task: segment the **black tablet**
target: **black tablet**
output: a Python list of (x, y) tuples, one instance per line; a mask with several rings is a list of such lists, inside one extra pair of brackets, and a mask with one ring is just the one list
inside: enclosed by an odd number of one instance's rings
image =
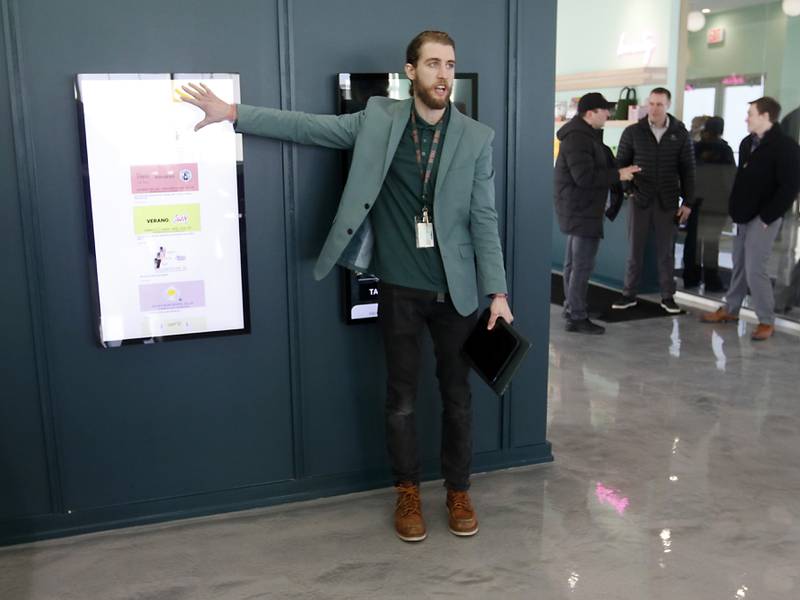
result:
[(490, 386), (496, 383), (519, 348), (521, 341), (516, 333), (507, 322), (499, 317), (493, 330), (488, 330), (489, 310), (487, 309), (480, 317), (475, 327), (464, 344), (463, 351), (473, 367)]

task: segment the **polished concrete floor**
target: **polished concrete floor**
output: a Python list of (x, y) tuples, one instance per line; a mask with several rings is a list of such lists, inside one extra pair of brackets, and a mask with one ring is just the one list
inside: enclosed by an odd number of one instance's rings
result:
[(0, 549), (0, 599), (5, 600), (191, 600), (448, 598), (491, 599), (712, 600), (800, 599), (800, 339), (781, 332), (764, 344), (749, 341), (750, 324), (713, 327), (700, 324), (692, 314), (609, 325), (606, 336), (592, 337), (564, 333), (557, 306), (551, 310), (552, 327), (549, 432), (557, 462), (549, 465), (476, 475), (472, 491), (481, 521), (481, 533), (468, 540), (447, 533), (443, 490), (436, 481), (422, 487), (430, 538), (417, 545), (397, 541), (391, 530), (391, 489), (234, 514)]

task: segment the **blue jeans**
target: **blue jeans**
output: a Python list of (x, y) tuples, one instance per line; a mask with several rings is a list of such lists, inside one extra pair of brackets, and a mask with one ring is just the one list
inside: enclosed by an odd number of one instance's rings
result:
[(580, 321), (588, 318), (587, 296), (590, 277), (595, 265), (595, 260), (599, 247), (600, 239), (567, 234), (563, 274), (564, 293), (565, 297), (564, 308), (569, 314), (571, 320)]

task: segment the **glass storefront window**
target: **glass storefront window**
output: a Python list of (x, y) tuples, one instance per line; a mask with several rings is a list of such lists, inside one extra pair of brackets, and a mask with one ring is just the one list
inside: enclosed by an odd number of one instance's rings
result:
[[(750, 102), (762, 96), (774, 97), (782, 106), (780, 125), (783, 131), (800, 142), (800, 32), (799, 0), (644, 0), (634, 3), (621, 1), (559, 0), (556, 75), (556, 130), (571, 116), (568, 109), (587, 91), (598, 91), (614, 102), (624, 87), (635, 87), (641, 109), (651, 88), (664, 85), (674, 93), (670, 112), (687, 126), (696, 142), (700, 142), (703, 118), (714, 116), (724, 119), (722, 138), (729, 144), (737, 164), (740, 142), (748, 136), (746, 117)], [(707, 180), (703, 192), (709, 197), (697, 212), (693, 230), (676, 232), (675, 263), (678, 290), (722, 300), (730, 281), (735, 230), (726, 209), (732, 175), (724, 169), (708, 169), (714, 174), (702, 173), (697, 178)], [(785, 214), (768, 264), (779, 315), (800, 321), (800, 209), (797, 200)], [(599, 254), (593, 279), (621, 289), (628, 244), (624, 217), (606, 225), (606, 235)], [(604, 142), (615, 150), (622, 132), (632, 121), (609, 121), (604, 130)], [(563, 250), (563, 235), (554, 227), (553, 268), (558, 270)]]

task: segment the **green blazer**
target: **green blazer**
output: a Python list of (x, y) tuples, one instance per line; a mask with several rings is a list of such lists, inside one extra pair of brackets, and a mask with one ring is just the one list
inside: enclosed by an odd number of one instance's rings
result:
[[(336, 215), (315, 267), (314, 276), (319, 280), (329, 273), (336, 263), (361, 271), (367, 271), (371, 260), (372, 238), (368, 215), (378, 195), (410, 116), (412, 100), (399, 101), (381, 97), (370, 98), (365, 111), (346, 115), (317, 115), (242, 105), (238, 107), (236, 131), (298, 143), (353, 150), (352, 162)], [(435, 189), (436, 215), (434, 226), (450, 294), (455, 307), (460, 314), (468, 315), (478, 308), (478, 288), (485, 294), (507, 292), (506, 281), (494, 202), (494, 175), (491, 144), (495, 133), (490, 128), (467, 117), (451, 106), (452, 113), (442, 149)]]

